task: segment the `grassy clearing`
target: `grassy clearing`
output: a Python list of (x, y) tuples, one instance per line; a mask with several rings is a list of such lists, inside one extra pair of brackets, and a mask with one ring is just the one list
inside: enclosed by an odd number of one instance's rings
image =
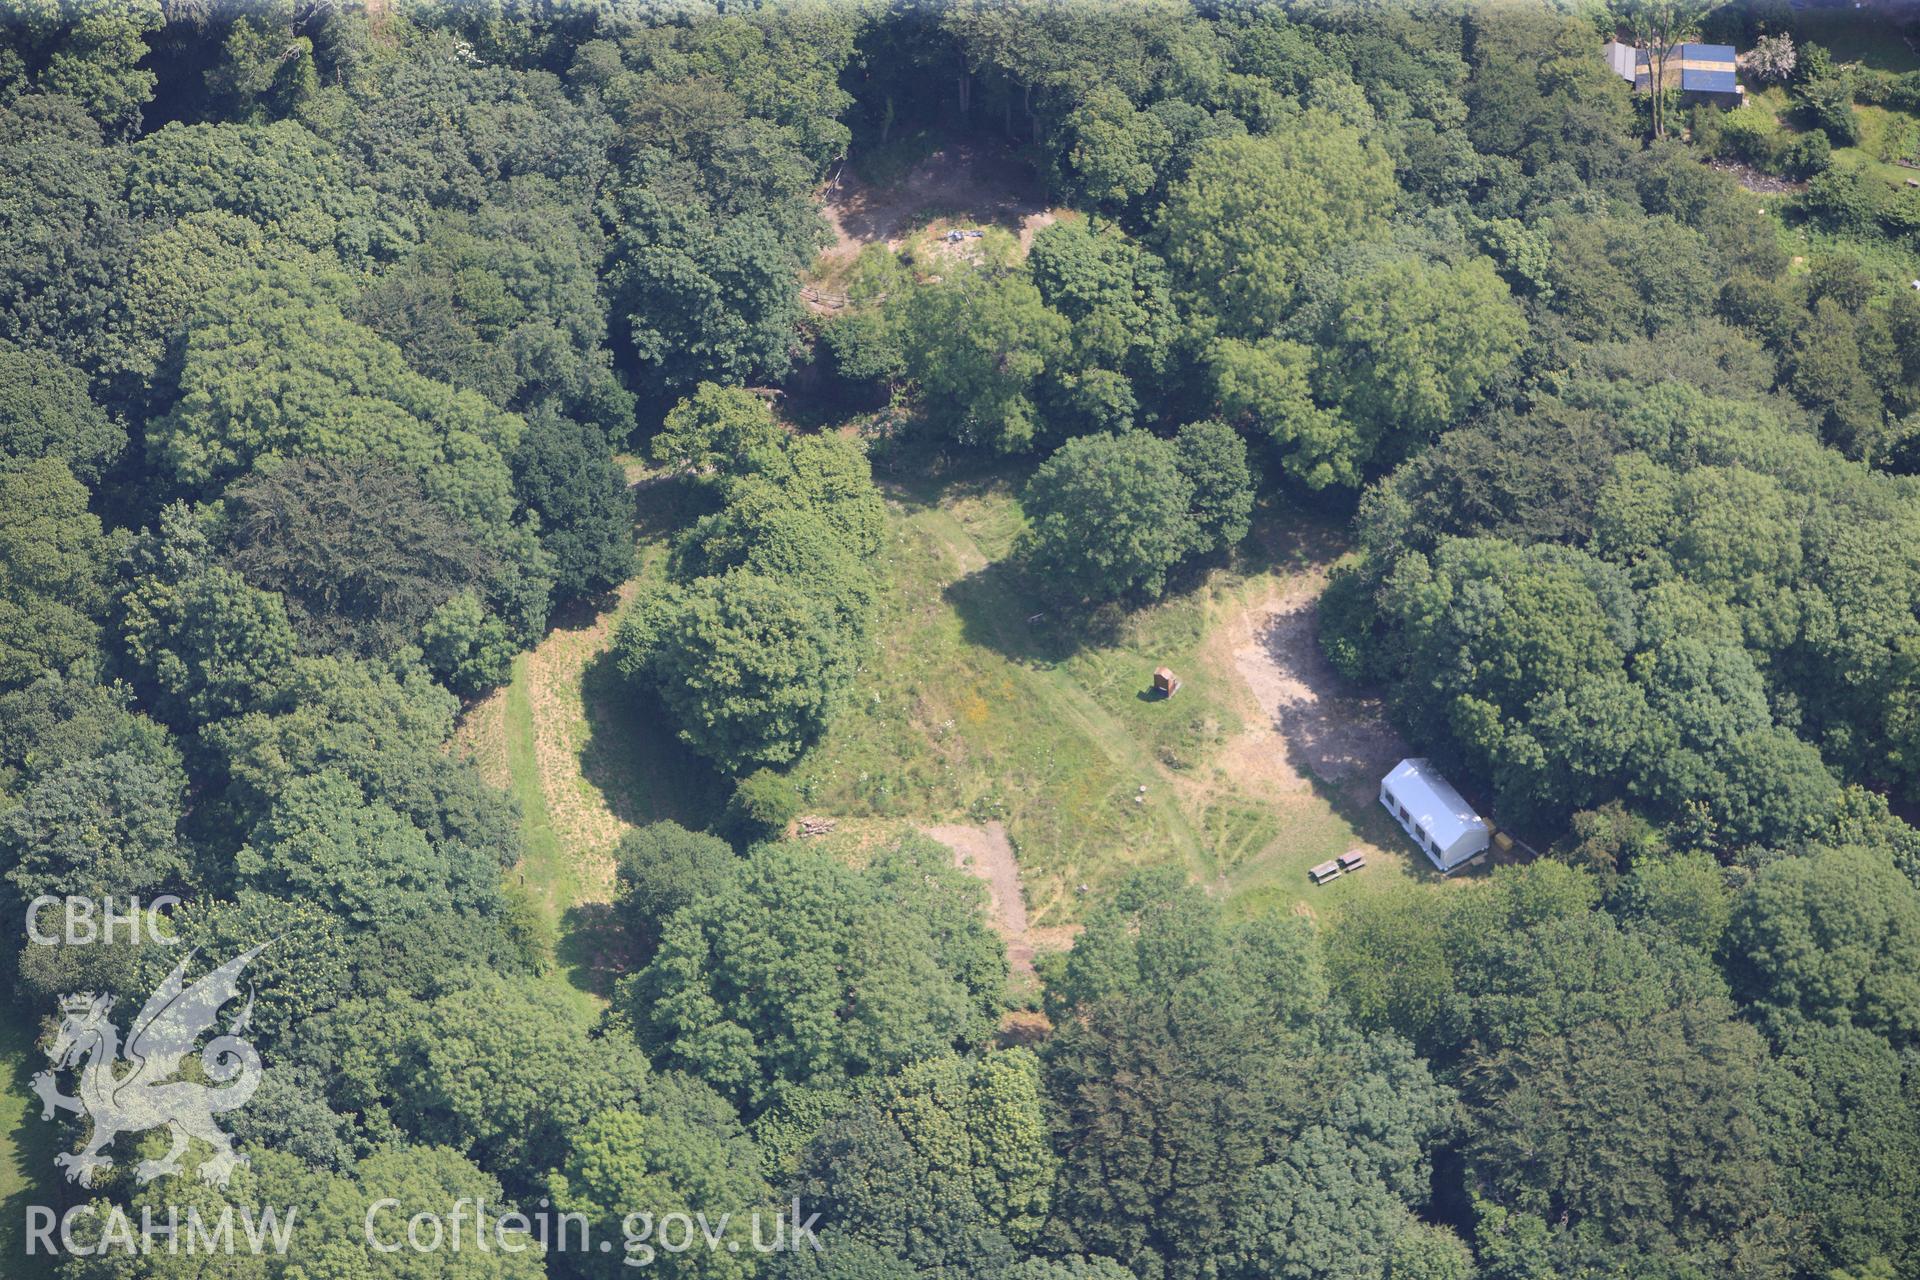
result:
[(638, 824), (670, 818), (696, 828), (708, 824), (725, 799), (722, 781), (678, 742), (659, 707), (633, 701), (615, 667), (612, 648), (621, 612), (634, 596), (663, 575), (669, 530), (677, 525), (678, 492), (642, 477), (635, 489), (640, 570), (614, 597), (559, 620), (537, 647), (515, 660), (511, 684), (465, 715), (455, 744), (493, 780), (513, 793), (522, 810), (523, 860), (508, 876), (509, 887), (525, 896), (553, 940), (555, 962), (575, 990), (604, 995), (607, 968), (599, 934), (614, 887), (614, 850), (623, 834)]
[(1855, 115), (1859, 128), (1859, 140), (1855, 146), (1842, 149), (1837, 156), (1838, 163), (1854, 167), (1890, 183), (1903, 183), (1907, 178), (1916, 176), (1915, 171), (1897, 163), (1901, 159), (1913, 160), (1915, 149), (1915, 120), (1911, 115), (1875, 105), (1855, 105)]
[[(1016, 571), (1011, 555), (1025, 526), (1010, 468), (952, 482), (901, 481), (888, 484), (891, 540), (876, 649), (857, 679), (851, 701), (793, 774), (808, 811), (840, 821), (825, 846), (856, 862), (899, 832), (940, 823), (1003, 821), (1019, 858), (1033, 942), (1064, 946), (1083, 912), (1082, 885), (1097, 891), (1136, 866), (1174, 862), (1240, 913), (1321, 909), (1410, 877), (1432, 880), (1372, 800), (1377, 739), (1362, 770), (1319, 776), (1312, 753), (1343, 751), (1350, 721), (1362, 737), (1386, 733), (1375, 708), (1335, 688), (1325, 670), (1272, 676), (1263, 628), (1277, 607), (1303, 619), (1344, 543), (1335, 527), (1293, 512), (1266, 512), (1236, 565), (1195, 579), (1155, 608), (1086, 618), (1066, 611)], [(604, 995), (607, 971), (595, 937), (611, 887), (611, 852), (626, 829), (661, 818), (708, 826), (724, 801), (726, 786), (675, 739), (658, 707), (635, 699), (614, 672), (610, 650), (621, 607), (662, 573), (670, 531), (682, 522), (670, 487), (642, 484), (636, 533), (643, 569), (612, 601), (577, 619), (566, 619), (515, 667), (512, 685), (464, 720), (461, 747), (479, 762), (492, 761), (523, 807), (528, 856), (512, 877), (556, 936), (555, 955), (574, 989)], [(1356, 846), (1369, 849), (1370, 868), (1320, 889), (1309, 886), (1305, 868)], [(1309, 700), (1278, 717), (1248, 672), (1292, 686)], [(1164, 663), (1184, 678), (1176, 699), (1150, 696), (1150, 671)], [(1305, 631), (1287, 641), (1289, 663), (1324, 666)]]
[[(1367, 811), (1374, 781), (1362, 779), (1360, 790), (1300, 780), (1237, 667), (1235, 633), (1269, 601), (1312, 591), (1332, 552), (1333, 534), (1317, 528), (1311, 541), (1277, 538), (1240, 571), (1220, 573), (1158, 607), (1089, 623), (1065, 613), (1013, 573), (1006, 559), (1025, 523), (1006, 475), (994, 475), (945, 488), (902, 487), (892, 490), (891, 578), (876, 654), (860, 676), (854, 701), (797, 769), (794, 778), (811, 811), (910, 824), (1003, 820), (1018, 853), (1031, 919), (1042, 941), (1057, 940), (1080, 916), (1081, 884), (1097, 890), (1136, 866), (1174, 861), (1242, 910), (1278, 909), (1374, 889), (1410, 872), (1406, 854), (1388, 836), (1389, 822)], [(1374, 867), (1326, 889), (1310, 889), (1305, 867), (1361, 844), (1375, 849)], [(1186, 682), (1176, 699), (1156, 699), (1148, 691), (1151, 670), (1164, 663)]]
[(35, 1032), (31, 1019), (10, 1005), (0, 1009), (0, 1078), (6, 1086), (0, 1097), (0, 1261), (0, 1273), (23, 1280), (54, 1276), (51, 1257), (26, 1257), (23, 1231), (28, 1203), (65, 1204), (45, 1181), (53, 1172), (57, 1127), (41, 1120), (38, 1100), (29, 1090), (30, 1076), (46, 1062), (34, 1046)]
[(581, 863), (558, 840), (540, 781), (528, 677), (529, 653), (515, 660), (512, 683), (503, 693), (504, 711), (500, 721), (501, 751), (506, 763), (508, 786), (521, 808), (522, 860), (507, 876), (507, 892), (521, 895), (540, 923), (551, 966), (565, 976), (564, 990), (577, 997), (582, 1014), (591, 1014), (604, 991), (593, 975), (590, 949), (583, 945), (583, 937), (569, 928), (569, 913), (576, 911), (585, 898)]
[(1838, 62), (1857, 62), (1870, 69), (1897, 74), (1920, 70), (1920, 54), (1895, 30), (1896, 20), (1882, 9), (1800, 10), (1793, 15), (1793, 32), (1796, 43), (1814, 42), (1827, 48)]
[[(921, 280), (935, 279), (962, 266), (1006, 268), (1018, 265), (1026, 257), (1021, 235), (1002, 227), (983, 225), (978, 218), (963, 211), (928, 210), (907, 239), (901, 253)], [(946, 240), (947, 234), (960, 231), (964, 238), (956, 242)], [(967, 232), (978, 232), (979, 236), (967, 236)]]
[(1188, 852), (1197, 845), (1183, 816), (1161, 796), (1137, 805), (1129, 801), (1149, 767), (1143, 752), (1091, 699), (1041, 663), (1021, 664), (989, 647), (989, 631), (1004, 638), (1033, 613), (989, 567), (1018, 530), (1019, 513), (1005, 498), (986, 491), (911, 511), (896, 507), (889, 561), (893, 579), (883, 607), (879, 645), (857, 680), (854, 699), (794, 776), (811, 811), (918, 822), (1005, 820), (1019, 852), (1037, 922), (1050, 924), (1080, 868), (1103, 861), (1140, 862), (1167, 848)]
[[(903, 254), (918, 277), (925, 278), (952, 271), (959, 262), (1017, 263), (1037, 230), (1067, 214), (1047, 204), (1045, 186), (1027, 158), (997, 138), (975, 132), (921, 131), (898, 135), (883, 147), (856, 140), (853, 163), (822, 191), (823, 209), (834, 237), (807, 273), (816, 304), (830, 307), (856, 276), (855, 260), (865, 251), (884, 244)], [(948, 244), (940, 238), (949, 230), (985, 230), (987, 235)]]
[[(1062, 208), (1027, 214), (1016, 227), (995, 224), (976, 212), (950, 202), (917, 209), (903, 216), (893, 230), (896, 253), (918, 283), (934, 282), (966, 267), (1000, 269), (1015, 267), (1023, 262), (1035, 233), (1056, 221), (1071, 220), (1080, 216)], [(848, 294), (860, 270), (853, 255), (823, 255), (805, 277), (811, 287), (827, 295)], [(962, 239), (953, 242), (946, 237), (955, 231), (962, 233)]]
[[(1900, 156), (1911, 154), (1915, 122), (1913, 116), (1877, 105), (1856, 104), (1853, 111), (1859, 134), (1856, 144), (1833, 148), (1832, 159), (1836, 168), (1863, 172), (1896, 185), (1917, 173), (1892, 162)], [(1796, 114), (1796, 105), (1785, 87), (1775, 85), (1750, 95), (1747, 104), (1736, 113), (1745, 118), (1758, 114), (1770, 122), (1775, 136), (1794, 136), (1808, 131)]]
[[(1843, 254), (1858, 258), (1869, 271), (1880, 278), (1901, 282), (1920, 277), (1920, 254), (1901, 242), (1884, 237), (1837, 234), (1797, 221), (1781, 218), (1777, 222), (1783, 248), (1793, 260), (1789, 274), (1803, 274), (1814, 256)], [(1920, 120), (1876, 106), (1861, 105), (1854, 108), (1862, 130), (1859, 144), (1832, 151), (1835, 168), (1861, 172), (1898, 187), (1920, 173), (1891, 162), (1890, 157), (1905, 153), (1908, 137), (1920, 138)], [(1804, 131), (1794, 117), (1792, 100), (1784, 87), (1776, 86), (1751, 94), (1741, 114), (1757, 114), (1769, 122), (1775, 135), (1793, 135)], [(1762, 196), (1762, 206), (1775, 213), (1788, 206), (1786, 196)]]

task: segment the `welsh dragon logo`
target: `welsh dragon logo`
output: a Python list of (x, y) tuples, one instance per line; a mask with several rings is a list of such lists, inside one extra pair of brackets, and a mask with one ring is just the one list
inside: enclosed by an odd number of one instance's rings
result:
[[(31, 1085), (43, 1103), (43, 1117), (51, 1119), (57, 1109), (87, 1115), (93, 1127), (83, 1150), (54, 1157), (68, 1179), (90, 1187), (95, 1171), (113, 1163), (102, 1153), (120, 1133), (136, 1133), (167, 1126), (173, 1145), (162, 1159), (142, 1161), (135, 1169), (140, 1184), (179, 1170), (190, 1139), (197, 1137), (215, 1150), (197, 1169), (202, 1180), (225, 1187), (235, 1169), (247, 1163), (212, 1117), (245, 1105), (259, 1085), (263, 1067), (258, 1053), (242, 1036), (249, 1026), (253, 1005), (252, 994), (224, 1033), (207, 1042), (199, 1057), (207, 1083), (173, 1078), (196, 1041), (215, 1024), (220, 1008), (240, 996), (238, 974), (267, 944), (263, 943), (237, 956), (189, 986), (183, 980), (192, 955), (186, 955), (150, 997), (134, 1021), (122, 1059), (119, 1030), (110, 1017), (113, 999), (84, 993), (62, 1000), (63, 1021), (48, 1054), (55, 1068), (37, 1073)], [(58, 1093), (57, 1072), (80, 1066), (77, 1096)]]

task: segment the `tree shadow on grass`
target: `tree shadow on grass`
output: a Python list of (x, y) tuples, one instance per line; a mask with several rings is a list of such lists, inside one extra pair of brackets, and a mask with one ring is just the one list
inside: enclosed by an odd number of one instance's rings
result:
[(1232, 562), (1236, 571), (1249, 577), (1265, 573), (1292, 574), (1331, 564), (1350, 549), (1351, 537), (1345, 526), (1319, 520), (1287, 508), (1263, 507), (1255, 516), (1249, 535), (1234, 551)]
[(657, 697), (635, 689), (618, 668), (616, 653), (609, 651), (597, 655), (583, 671), (581, 689), (589, 732), (579, 761), (584, 778), (600, 791), (612, 812), (623, 821), (637, 826), (668, 819), (694, 830), (708, 829), (718, 818), (730, 792), (725, 778), (677, 738), (670, 716)]
[(56, 1275), (52, 1256), (42, 1252), (28, 1258), (23, 1230), (29, 1205), (45, 1205), (57, 1214), (85, 1198), (85, 1192), (55, 1176), (54, 1156), (65, 1148), (63, 1140), (73, 1135), (70, 1126), (42, 1119), (40, 1102), (30, 1089), (32, 1074), (48, 1064), (35, 1043), (36, 1026), (32, 1016), (13, 1003), (0, 1008), (0, 1084), (4, 1084), (4, 1116), (0, 1116), (0, 1129), (13, 1124), (9, 1142), (0, 1145), (7, 1164), (0, 1172), (0, 1182), (19, 1188), (0, 1200), (0, 1273), (25, 1280)]
[(1039, 460), (1033, 457), (999, 456), (957, 443), (924, 424), (908, 422), (892, 433), (874, 437), (869, 445), (869, 458), (875, 480), (888, 498), (910, 513), (935, 508), (962, 498), (998, 490), (1019, 491)]
[(1049, 595), (1014, 560), (1000, 560), (991, 563), (947, 585), (942, 594), (959, 615), (965, 640), (1018, 663), (1045, 668), (1066, 661), (1084, 648), (1114, 644), (1118, 640), (1126, 623), (1126, 611), (1114, 605), (1091, 609)]
[(993, 562), (951, 583), (943, 593), (961, 617), (965, 639), (1017, 662), (1048, 666), (1066, 661), (1084, 650), (1117, 646), (1124, 641), (1134, 620), (1146, 611), (1200, 592), (1230, 560), (1224, 552), (1185, 560), (1168, 568), (1164, 591), (1154, 600), (1143, 597), (1120, 602), (1090, 603), (1076, 601), (1029, 570), (1017, 554)]
[[(618, 606), (617, 591), (607, 590), (562, 601), (553, 606), (547, 619), (546, 632), (585, 630), (593, 626), (602, 614)], [(476, 701), (491, 695), (492, 689), (474, 696)]]
[(664, 541), (711, 506), (711, 499), (692, 476), (655, 474), (630, 483), (628, 491), (633, 503), (633, 531), (637, 542)]
[(563, 913), (560, 939), (556, 955), (572, 986), (606, 998), (611, 998), (616, 981), (630, 969), (625, 933), (619, 927), (610, 903), (588, 902), (571, 906)]

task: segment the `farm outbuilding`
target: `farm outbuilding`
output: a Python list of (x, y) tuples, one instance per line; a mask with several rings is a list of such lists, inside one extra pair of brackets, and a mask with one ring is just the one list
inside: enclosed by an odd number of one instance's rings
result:
[(1491, 825), (1479, 816), (1426, 758), (1405, 758), (1381, 781), (1379, 800), (1421, 848), (1443, 876), (1486, 851), (1492, 838)]

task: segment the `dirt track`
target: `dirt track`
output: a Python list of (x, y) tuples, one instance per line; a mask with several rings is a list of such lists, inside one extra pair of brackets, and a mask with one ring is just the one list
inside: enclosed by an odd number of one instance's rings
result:
[(1386, 721), (1380, 701), (1349, 689), (1321, 652), (1316, 631), (1317, 593), (1296, 593), (1247, 610), (1234, 649), (1235, 664), (1259, 705), (1265, 722), (1250, 731), (1259, 741), (1259, 751), (1283, 765), (1297, 788), (1313, 781), (1343, 786), (1357, 782), (1369, 786), (1405, 754), (1405, 746)]
[(925, 828), (925, 834), (954, 850), (954, 864), (986, 881), (995, 926), (1006, 941), (1010, 966), (1017, 975), (1034, 973), (1034, 948), (1028, 937), (1027, 912), (1019, 881), (1017, 861), (1003, 824), (995, 820), (980, 826), (953, 824)]

